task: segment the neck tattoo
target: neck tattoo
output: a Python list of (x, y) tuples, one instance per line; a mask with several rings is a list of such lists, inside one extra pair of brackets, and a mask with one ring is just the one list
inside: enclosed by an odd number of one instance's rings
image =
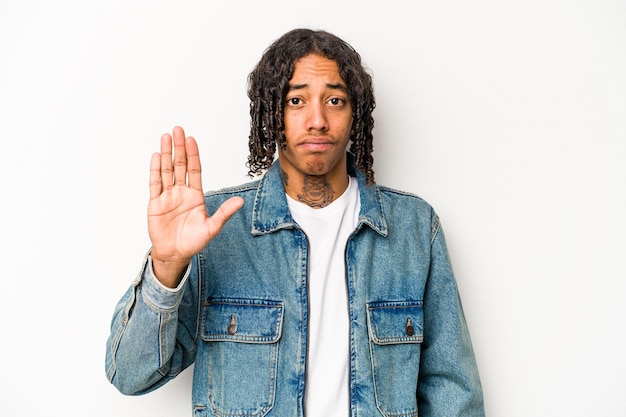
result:
[(302, 189), (302, 194), (298, 194), (298, 200), (303, 203), (308, 205), (313, 208), (322, 208), (328, 206), (333, 200), (334, 196), (334, 192), (325, 175), (321, 176), (310, 176), (308, 175), (304, 177), (304, 181)]
[[(310, 176), (308, 175), (304, 177), (304, 183), (302, 189), (302, 193), (297, 195), (297, 200), (314, 208), (323, 208), (330, 204), (333, 200), (334, 192), (331, 186), (328, 182), (326, 176)], [(289, 177), (285, 171), (281, 170), (281, 177), (285, 190), (288, 186)]]
[(281, 177), (284, 187), (287, 188), (288, 184), (288, 174), (284, 171), (281, 168), (280, 174), (281, 172)]

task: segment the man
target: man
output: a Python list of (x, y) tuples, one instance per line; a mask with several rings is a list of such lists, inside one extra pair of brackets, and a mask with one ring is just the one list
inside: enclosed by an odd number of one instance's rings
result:
[(108, 378), (124, 394), (143, 394), (164, 384), (195, 362), (192, 395), (194, 416), (418, 416), (484, 416), (482, 393), (471, 344), (439, 221), (431, 207), (416, 196), (376, 185), (372, 169), (372, 112), (375, 106), (371, 78), (363, 68), (358, 54), (344, 41), (326, 32), (298, 29), (281, 36), (266, 51), (248, 79), (252, 121), (248, 164), (251, 174), (265, 174), (258, 181), (203, 195), (198, 144), (179, 127), (161, 137), (161, 152), (151, 157), (148, 226), (152, 247), (140, 274), (117, 306), (107, 347), (106, 366)]

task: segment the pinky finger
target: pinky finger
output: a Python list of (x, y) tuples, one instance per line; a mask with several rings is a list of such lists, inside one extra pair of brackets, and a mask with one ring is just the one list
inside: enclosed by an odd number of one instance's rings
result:
[(158, 198), (162, 192), (161, 166), (161, 155), (158, 153), (154, 153), (151, 158), (150, 164), (149, 187), (150, 195), (150, 199)]

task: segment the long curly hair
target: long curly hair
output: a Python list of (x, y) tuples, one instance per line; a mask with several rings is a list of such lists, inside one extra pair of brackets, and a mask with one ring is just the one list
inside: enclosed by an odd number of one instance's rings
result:
[(306, 29), (295, 29), (284, 34), (266, 49), (260, 60), (248, 77), (248, 96), (250, 100), (250, 109), (251, 123), (249, 141), (249, 154), (247, 164), (250, 176), (259, 175), (273, 163), (277, 145), (284, 149), (286, 142), (284, 134), (284, 116), (285, 98), (289, 89), (289, 81), (292, 77), (296, 61), (310, 54), (316, 54), (335, 61), (338, 65), (340, 75), (347, 85), (349, 98), (353, 112), (353, 122), (350, 134), (350, 151), (355, 157), (354, 165), (365, 174), (368, 183), (374, 183), (373, 160), (373, 138), (372, 131), (374, 124), (372, 113), (375, 107), (375, 102), (371, 77), (362, 65), (360, 56), (351, 45), (329, 32)]

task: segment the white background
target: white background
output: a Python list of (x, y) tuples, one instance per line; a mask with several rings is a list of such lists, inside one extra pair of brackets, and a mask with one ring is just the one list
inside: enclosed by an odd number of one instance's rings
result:
[(145, 218), (149, 159), (162, 134), (178, 123), (200, 141), (206, 190), (247, 181), (245, 164), (249, 121), (245, 78), (267, 45), (287, 30), (300, 26), (327, 29), (353, 44), (373, 74), (376, 92), (375, 166), (377, 182), (417, 193), (435, 206), (443, 222), (484, 385), (487, 412), (491, 417), (626, 416), (626, 259), (626, 2), (616, 0), (336, 1), (53, 1), (4, 0), (0, 6), (0, 113), (1, 141), (0, 270), (2, 286), (1, 415), (182, 416), (190, 415), (190, 371), (156, 392), (142, 397), (124, 397), (104, 377), (104, 351), (112, 309), (133, 278), (149, 245)]

